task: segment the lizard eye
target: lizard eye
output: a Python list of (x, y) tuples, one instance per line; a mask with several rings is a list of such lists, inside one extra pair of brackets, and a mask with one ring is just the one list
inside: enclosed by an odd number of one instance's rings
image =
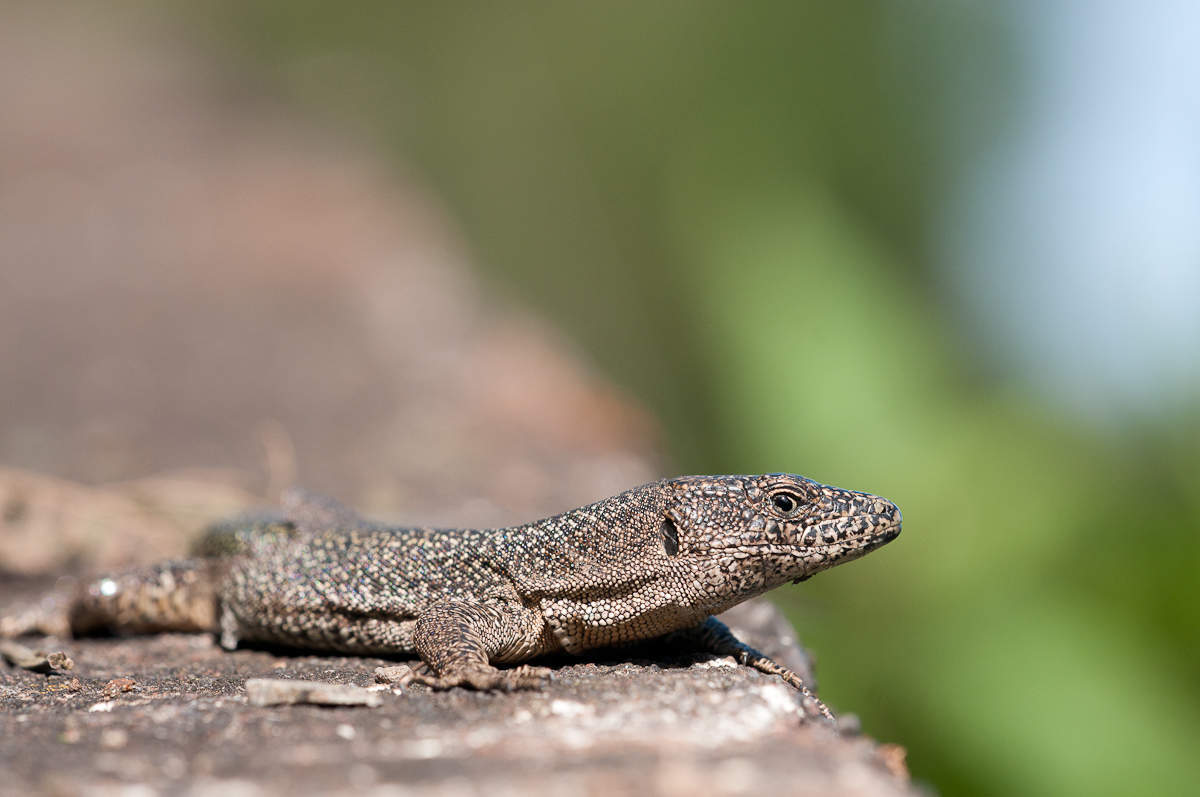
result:
[(771, 499), (773, 505), (777, 511), (786, 516), (794, 514), (799, 508), (801, 504), (800, 498), (794, 494), (789, 492), (780, 492), (773, 495)]

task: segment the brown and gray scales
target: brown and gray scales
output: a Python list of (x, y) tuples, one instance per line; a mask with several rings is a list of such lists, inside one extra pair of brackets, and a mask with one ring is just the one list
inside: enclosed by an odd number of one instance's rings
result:
[[(740, 642), (713, 615), (789, 581), (802, 581), (820, 571), (857, 558), (893, 540), (901, 531), (901, 514), (894, 504), (876, 496), (825, 486), (799, 476), (769, 473), (761, 476), (685, 477), (659, 481), (548, 519), (505, 529), (459, 530), (390, 527), (366, 521), (337, 503), (293, 489), (279, 515), (235, 519), (208, 532), (189, 559), (134, 569), (96, 579), (68, 599), (0, 619), (0, 637), (30, 632), (81, 633), (100, 628), (142, 632), (167, 630), (219, 632), (225, 648), (249, 640), (358, 654), (418, 654), (432, 671), (421, 679), (432, 687), (536, 688), (552, 676), (549, 669), (527, 665), (498, 670), (495, 664), (518, 664), (549, 653), (622, 645), (674, 633), (762, 671), (775, 674), (812, 697), (796, 675)], [(814, 710), (830, 715), (813, 697)]]

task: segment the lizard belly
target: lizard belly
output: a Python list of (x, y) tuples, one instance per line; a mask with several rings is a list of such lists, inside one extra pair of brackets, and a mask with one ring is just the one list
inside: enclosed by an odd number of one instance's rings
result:
[(673, 603), (644, 608), (630, 605), (628, 600), (607, 601), (603, 600), (584, 602), (557, 600), (542, 607), (549, 626), (562, 648), (571, 653), (577, 653), (594, 648), (626, 645), (697, 625), (710, 615), (705, 609)]
[(359, 593), (348, 599), (310, 573), (284, 570), (266, 571), (261, 567), (236, 563), (219, 592), (222, 645), (233, 648), (239, 639), (273, 643), (294, 647), (334, 650), (349, 653), (401, 654), (413, 652), (412, 636), (416, 613), (402, 603), (371, 600), (372, 595)]

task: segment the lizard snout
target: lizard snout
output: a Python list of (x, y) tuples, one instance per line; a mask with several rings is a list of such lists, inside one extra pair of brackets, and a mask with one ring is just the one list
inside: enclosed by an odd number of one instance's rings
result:
[(835, 545), (856, 547), (869, 544), (873, 548), (892, 540), (900, 533), (902, 518), (899, 508), (889, 500), (869, 494), (846, 491), (837, 491), (834, 496), (827, 498), (819, 512), (810, 517), (810, 524), (800, 537), (800, 544), (804, 547), (817, 547)]
[(863, 526), (860, 533), (861, 537), (877, 537), (881, 538), (880, 544), (890, 541), (900, 534), (902, 522), (902, 515), (898, 507), (889, 500), (875, 496), (867, 496), (862, 500), (856, 502), (856, 515), (863, 519)]
[(882, 527), (893, 527), (898, 535), (903, 521), (901, 510), (893, 503), (885, 499), (875, 497), (872, 508), (872, 515)]

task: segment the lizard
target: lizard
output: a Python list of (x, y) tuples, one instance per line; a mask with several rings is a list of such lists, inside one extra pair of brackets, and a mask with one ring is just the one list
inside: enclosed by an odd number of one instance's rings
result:
[(857, 558), (897, 538), (902, 517), (894, 503), (877, 496), (824, 485), (800, 476), (776, 473), (751, 476), (693, 476), (660, 480), (563, 514), (520, 526), (481, 530), (392, 527), (366, 520), (334, 500), (292, 487), (282, 495), (282, 511), (247, 515), (215, 525), (199, 541), (190, 557), (103, 574), (73, 592), (47, 598), (30, 610), (0, 616), (0, 637), (40, 632), (64, 637), (104, 629), (134, 633), (173, 631), (219, 633), (221, 646), (232, 650), (242, 640), (363, 655), (418, 655), (428, 667), (416, 679), (438, 690), (458, 686), (484, 690), (539, 688), (552, 679), (552, 670), (526, 663), (545, 654), (621, 646), (668, 635), (689, 640), (706, 650), (784, 679), (828, 720), (833, 716), (797, 675), (742, 642), (713, 615), (789, 581), (799, 583), (828, 568)]

